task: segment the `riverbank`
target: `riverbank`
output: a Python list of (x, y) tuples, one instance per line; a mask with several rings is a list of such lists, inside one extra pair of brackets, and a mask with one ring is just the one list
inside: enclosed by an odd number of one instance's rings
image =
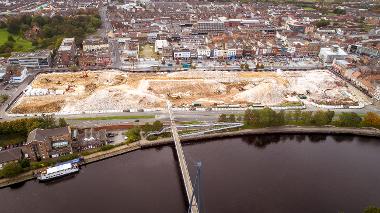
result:
[[(380, 138), (380, 130), (373, 128), (353, 128), (331, 127), (267, 127), (269, 128), (250, 129), (246, 129), (235, 131), (195, 136), (187, 137), (181, 137), (181, 142), (192, 143), (198, 142), (201, 140), (219, 139), (222, 138), (235, 137), (255, 135), (278, 134), (313, 134), (336, 135), (349, 135), (356, 136), (375, 137)], [(147, 148), (151, 147), (168, 145), (173, 143), (172, 137), (153, 141), (144, 141), (140, 142), (141, 148)]]
[[(216, 133), (204, 135), (180, 138), (182, 143), (198, 143), (205, 140), (225, 138), (255, 135), (278, 134), (312, 134), (335, 135), (345, 135), (360, 136), (380, 138), (380, 130), (372, 128), (351, 128), (329, 127), (269, 127), (271, 128), (249, 129), (220, 133)], [(166, 138), (154, 141), (141, 141), (129, 144), (121, 145), (109, 150), (97, 152), (86, 156), (84, 156), (84, 165), (92, 163), (126, 153), (145, 148), (149, 148), (153, 147), (170, 145), (174, 142), (172, 138)], [(6, 178), (0, 179), (0, 188), (34, 179), (33, 170), (12, 178)]]

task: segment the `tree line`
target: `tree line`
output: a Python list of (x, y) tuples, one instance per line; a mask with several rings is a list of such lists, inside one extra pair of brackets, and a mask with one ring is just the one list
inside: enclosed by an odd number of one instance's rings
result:
[(8, 121), (0, 122), (0, 135), (9, 135), (13, 134), (24, 135), (25, 137), (33, 130), (37, 128), (47, 129), (51, 128), (62, 127), (67, 126), (65, 119), (61, 118), (57, 120), (52, 116), (48, 115), (50, 116), (44, 116), (36, 118), (26, 118)]
[[(259, 128), (279, 126), (287, 125), (308, 126), (319, 126), (330, 125), (342, 127), (369, 127), (380, 128), (380, 117), (377, 113), (369, 112), (363, 116), (361, 116), (354, 112), (344, 112), (337, 114), (333, 111), (303, 111), (299, 110), (291, 111), (279, 111), (277, 112), (269, 108), (262, 109), (247, 109), (244, 114), (243, 121), (246, 127), (251, 128)], [(224, 122), (234, 122), (236, 116), (228, 116), (224, 114), (219, 116), (219, 121)]]

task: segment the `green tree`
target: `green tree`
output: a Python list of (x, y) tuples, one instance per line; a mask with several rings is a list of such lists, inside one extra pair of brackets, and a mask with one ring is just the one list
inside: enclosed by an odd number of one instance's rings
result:
[(218, 122), (227, 122), (227, 115), (225, 114), (221, 114), (219, 117)]
[(2, 171), (3, 176), (7, 178), (16, 176), (22, 173), (23, 172), (23, 168), (21, 166), (18, 162), (7, 163), (3, 168)]
[(58, 126), (63, 127), (69, 126), (68, 125), (66, 121), (64, 118), (59, 118), (58, 122)]
[(230, 114), (228, 118), (228, 121), (231, 122), (236, 122), (236, 118), (234, 114)]
[(315, 22), (315, 26), (319, 28), (329, 26), (330, 25), (330, 21), (325, 19), (320, 19), (319, 21)]
[(135, 142), (141, 139), (140, 133), (141, 129), (138, 127), (134, 127), (130, 129), (126, 132), (127, 139), (127, 143)]
[(160, 131), (163, 127), (163, 123), (157, 120), (153, 122), (152, 127), (153, 131)]
[(314, 124), (318, 126), (326, 125), (330, 123), (328, 112), (322, 111), (318, 110), (320, 111), (316, 111), (313, 115), (312, 121), (313, 123)]
[(337, 123), (338, 126), (347, 127), (359, 127), (361, 124), (362, 119), (357, 113), (351, 112), (342, 112), (344, 113), (339, 114), (338, 118)]
[(30, 167), (30, 160), (25, 158), (22, 159), (18, 161), (18, 162), (22, 168), (26, 168)]
[(8, 37), (8, 41), (13, 42), (15, 42), (15, 40), (12, 35), (9, 35)]

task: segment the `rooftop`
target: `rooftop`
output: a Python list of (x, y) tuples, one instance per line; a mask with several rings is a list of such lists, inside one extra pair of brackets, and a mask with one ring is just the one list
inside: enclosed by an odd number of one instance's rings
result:
[(38, 50), (40, 51), (30, 52), (12, 52), (10, 59), (11, 58), (21, 58), (38, 57), (49, 57), (51, 52), (50, 50)]
[(44, 129), (35, 129), (31, 132), (29, 134), (26, 143), (23, 145), (26, 145), (32, 142), (33, 141), (45, 141), (49, 139), (50, 137), (64, 135), (70, 134), (71, 130), (70, 131), (70, 127), (60, 127), (62, 128)]
[(10, 161), (14, 161), (20, 159), (22, 156), (21, 148), (17, 147), (17, 148), (8, 149), (0, 152), (0, 164), (5, 163)]

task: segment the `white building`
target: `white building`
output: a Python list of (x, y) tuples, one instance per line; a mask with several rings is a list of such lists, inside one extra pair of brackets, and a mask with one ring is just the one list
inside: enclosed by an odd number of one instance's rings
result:
[(235, 49), (228, 49), (227, 52), (227, 56), (228, 58), (232, 58), (236, 57), (237, 50)]
[(13, 83), (21, 83), (27, 78), (28, 74), (27, 68), (26, 67), (22, 67), (20, 71), (14, 75), (10, 77), (10, 82)]
[(173, 51), (174, 60), (175, 59), (189, 59), (191, 56), (191, 51), (186, 49), (182, 49), (184, 50), (177, 50)]
[(156, 40), (155, 43), (155, 52), (162, 53), (164, 48), (168, 47), (169, 46), (169, 42), (166, 40)]
[(200, 58), (209, 58), (211, 55), (211, 51), (209, 47), (205, 46), (199, 46), (197, 49), (197, 57)]
[(6, 72), (6, 68), (4, 66), (0, 65), (0, 80), (3, 80), (5, 76)]
[(346, 59), (348, 55), (343, 49), (336, 45), (334, 45), (330, 48), (322, 48), (320, 49), (319, 58), (325, 63), (330, 64), (335, 60), (333, 59), (340, 60), (344, 60)]

